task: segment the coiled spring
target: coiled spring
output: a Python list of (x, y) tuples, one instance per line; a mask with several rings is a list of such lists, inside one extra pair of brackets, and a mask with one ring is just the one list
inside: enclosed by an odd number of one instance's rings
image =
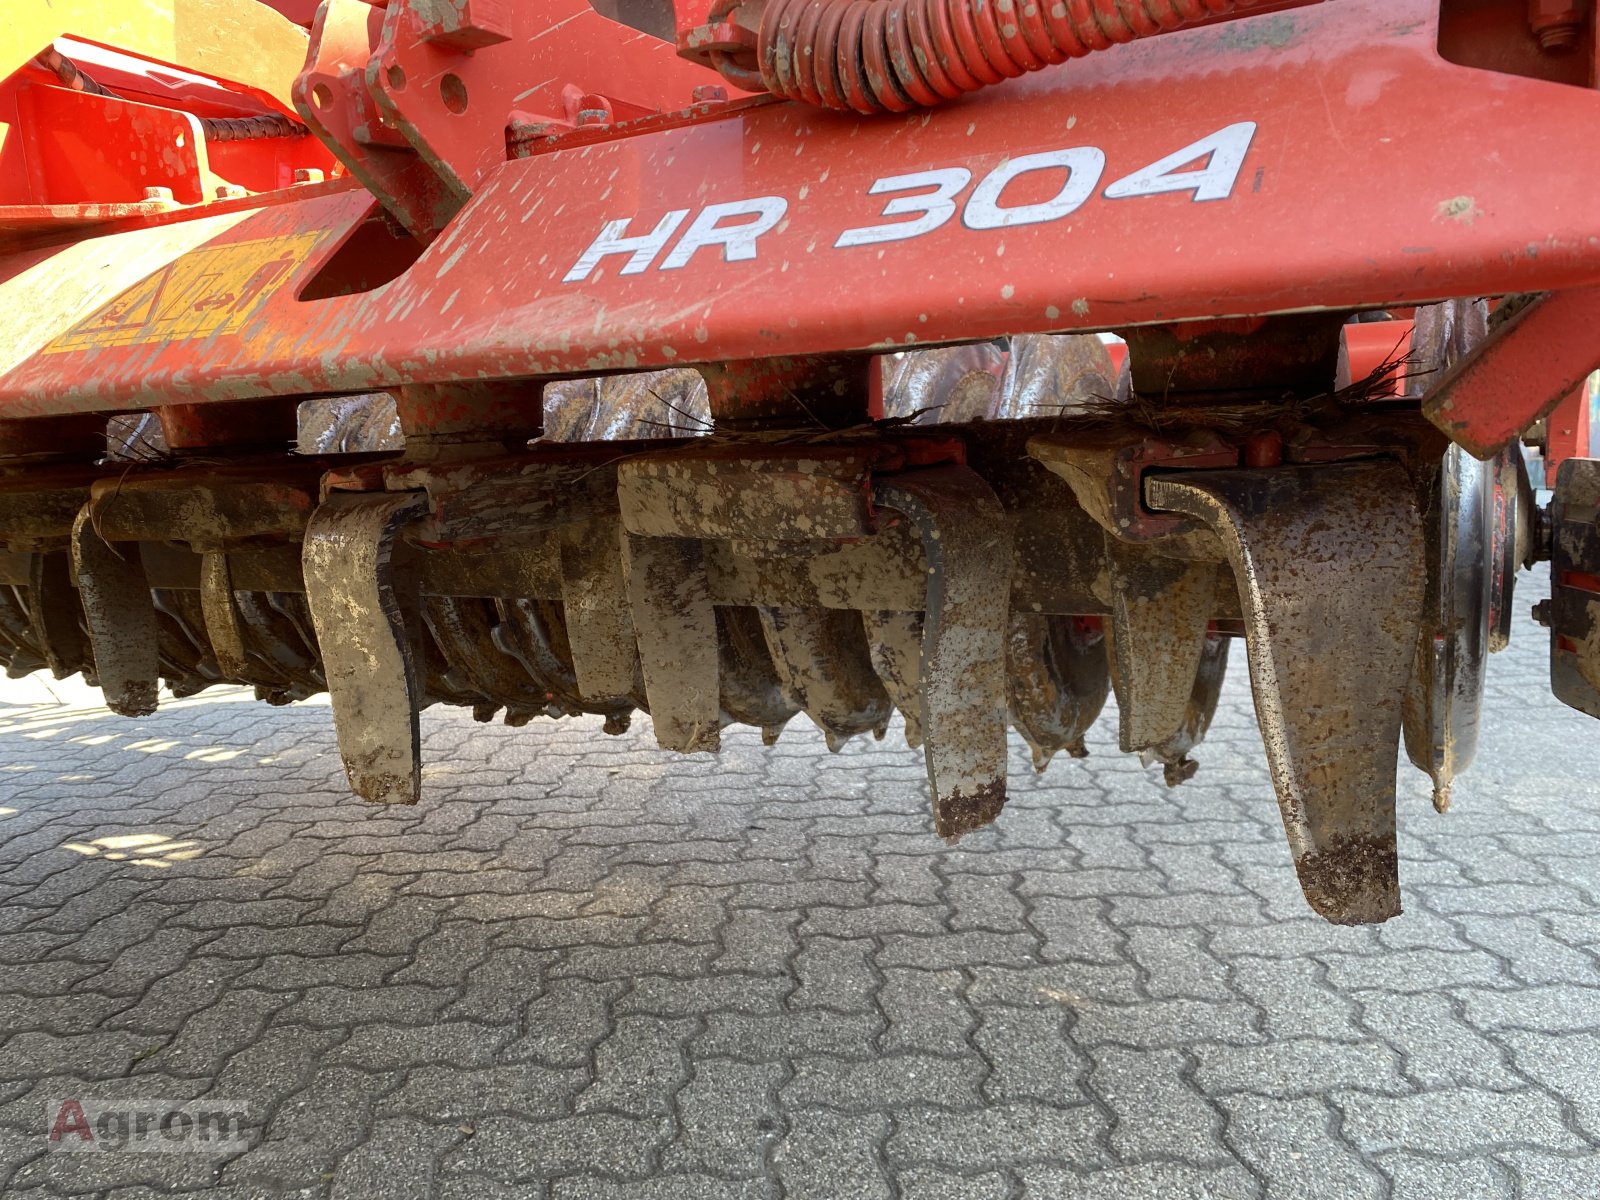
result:
[(1228, 16), (1261, 0), (766, 0), (760, 23), (757, 54), (762, 82), (771, 93), (819, 106), (865, 113), (900, 112), (934, 105), (1009, 78), (1204, 19)]

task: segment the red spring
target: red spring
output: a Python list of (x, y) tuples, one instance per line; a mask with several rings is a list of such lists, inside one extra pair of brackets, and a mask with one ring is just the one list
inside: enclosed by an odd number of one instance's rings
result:
[(934, 105), (989, 85), (1118, 44), (1169, 31), (1202, 19), (1229, 16), (1262, 0), (765, 0), (758, 35), (758, 63), (763, 84), (770, 93), (824, 107), (865, 113), (898, 112)]

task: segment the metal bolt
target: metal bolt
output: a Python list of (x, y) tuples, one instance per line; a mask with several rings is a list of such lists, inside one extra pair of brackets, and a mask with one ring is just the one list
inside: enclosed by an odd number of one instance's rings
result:
[(1269, 430), (1249, 435), (1243, 441), (1243, 461), (1245, 466), (1253, 468), (1262, 468), (1275, 467), (1282, 463), (1283, 447), (1281, 434), (1274, 430)]
[(300, 168), (293, 171), (293, 182), (298, 185), (324, 182), (325, 174), (321, 169), (313, 168)]
[(1570, 52), (1576, 47), (1587, 21), (1585, 6), (1569, 0), (1528, 0), (1528, 17), (1530, 28), (1544, 52), (1553, 54)]
[(611, 119), (611, 114), (607, 109), (595, 108), (587, 108), (577, 111), (577, 122), (578, 127), (604, 125), (609, 124)]
[(175, 203), (172, 188), (161, 186), (144, 187), (143, 198), (147, 202), (171, 204)]
[(1532, 607), (1531, 614), (1535, 623), (1545, 628), (1550, 628), (1553, 619), (1550, 599), (1542, 599)]
[(728, 93), (726, 88), (715, 85), (697, 85), (692, 92), (692, 98), (695, 103), (708, 103), (723, 102), (728, 99)]
[(239, 199), (247, 195), (247, 190), (241, 185), (223, 183), (216, 187), (216, 199), (221, 200)]

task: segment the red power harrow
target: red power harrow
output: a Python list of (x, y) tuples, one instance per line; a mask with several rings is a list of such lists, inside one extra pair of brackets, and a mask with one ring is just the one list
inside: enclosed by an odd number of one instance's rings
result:
[[(1486, 654), (1504, 643), (1517, 568), (1553, 557), (1552, 684), (1566, 702), (1600, 717), (1600, 465), (1588, 458), (1580, 391), (1600, 362), (1600, 148), (1594, 0), (594, 0), (193, 1), (157, 7), (22, 0), (0, 44), (0, 358), (0, 657), (12, 671), (84, 672), (125, 715), (224, 681), (279, 704), (327, 690), (351, 786), (369, 801), (415, 802), (420, 788), (419, 709), (436, 702), (470, 706), (481, 720), (598, 713), (615, 732), (645, 708), (663, 748), (708, 752), (733, 721), (778, 731), (802, 711), (837, 745), (903, 716), (906, 740), (926, 756), (936, 832), (955, 839), (1001, 813), (1008, 723), (1032, 745), (1036, 766), (1073, 754), (1113, 689), (1121, 744), (1181, 783), (1214, 712), (1230, 641), (1241, 637), (1289, 847), (1308, 902), (1331, 921), (1380, 921), (1398, 912), (1394, 761), (1401, 740), (1443, 807), (1474, 752)], [(1525, 438), (1561, 467), (1549, 510), (1537, 508), (1520, 452)]]

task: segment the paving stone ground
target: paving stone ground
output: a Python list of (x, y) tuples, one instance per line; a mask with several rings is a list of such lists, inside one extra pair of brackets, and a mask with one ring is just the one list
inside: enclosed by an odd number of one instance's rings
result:
[[(506, 730), (454, 710), (425, 713), (426, 797), (417, 808), (366, 808), (346, 798), (324, 703), (272, 710), (219, 690), (132, 722), (109, 717), (81, 687), (27, 679), (0, 690), (0, 1194), (152, 1200), (169, 1195), (581, 1200), (1146, 1198), (1590, 1198), (1600, 1196), (1600, 730), (1547, 694), (1543, 634), (1523, 620), (1511, 650), (1493, 660), (1484, 746), (1448, 817), (1433, 815), (1422, 775), (1401, 771), (1404, 916), (1380, 928), (1339, 929), (1314, 918), (1298, 895), (1268, 784), (1239, 650), (1198, 777), (1174, 792), (1115, 748), (1109, 713), (1089, 738), (1094, 756), (1034, 775), (1015, 744), (1011, 800), (998, 825), (949, 848), (930, 833), (919, 760), (892, 737), (831, 755), (803, 720), (773, 749), (735, 731), (719, 762), (658, 753), (645, 720), (618, 739), (587, 720)], [(231, 1156), (46, 1152), (46, 1106), (62, 1097), (232, 1100), (249, 1104), (249, 1149)], [(1537, 577), (1518, 600), (1520, 614), (1546, 585)]]

